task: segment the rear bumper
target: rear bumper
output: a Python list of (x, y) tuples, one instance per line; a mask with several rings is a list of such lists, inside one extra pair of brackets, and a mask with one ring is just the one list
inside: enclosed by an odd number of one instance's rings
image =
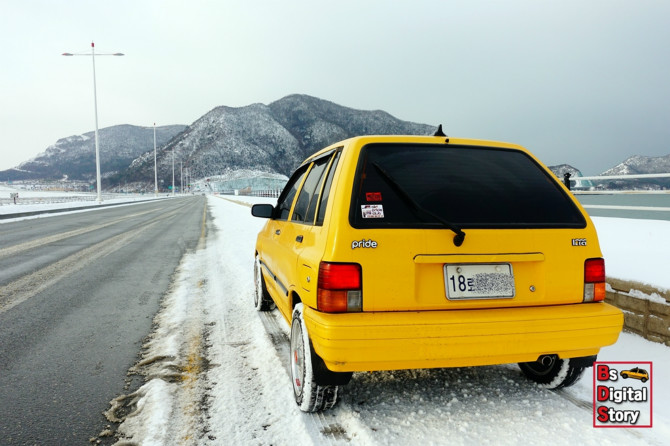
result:
[(602, 347), (615, 343), (623, 325), (623, 313), (617, 308), (605, 303), (582, 304), (500, 309), (405, 312), (384, 312), (328, 314), (306, 307), (304, 313), (306, 325), (315, 350), (332, 371), (367, 371), (487, 365), (534, 361), (542, 354), (557, 354), (562, 358), (596, 355)]

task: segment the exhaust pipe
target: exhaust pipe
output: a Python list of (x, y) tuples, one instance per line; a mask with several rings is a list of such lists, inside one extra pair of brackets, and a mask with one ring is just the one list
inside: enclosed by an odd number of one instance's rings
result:
[(538, 361), (542, 366), (547, 367), (551, 366), (554, 361), (555, 361), (556, 355), (541, 355), (538, 359)]

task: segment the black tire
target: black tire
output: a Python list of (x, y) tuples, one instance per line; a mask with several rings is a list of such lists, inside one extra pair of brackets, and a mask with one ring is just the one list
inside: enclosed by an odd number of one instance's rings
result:
[(320, 385), (314, 371), (315, 362), (322, 361), (314, 352), (305, 325), (302, 312), (304, 304), (300, 303), (294, 308), (291, 328), (290, 343), (290, 371), (295, 400), (300, 409), (305, 412), (316, 412), (332, 408), (337, 401), (339, 387), (335, 385)]
[(519, 363), (519, 367), (526, 377), (548, 389), (558, 389), (571, 386), (579, 379), (586, 367), (584, 361), (580, 361), (581, 358), (565, 359), (561, 359), (556, 355), (551, 355), (544, 358), (544, 363), (537, 361), (531, 362)]
[(644, 383), (646, 383), (647, 379), (648, 378), (641, 378), (641, 382)]
[(254, 266), (254, 306), (257, 311), (270, 311), (274, 309), (275, 305), (267, 290), (259, 259), (256, 255)]
[(628, 378), (628, 374), (626, 373), (621, 373), (621, 377), (624, 379), (627, 379)]

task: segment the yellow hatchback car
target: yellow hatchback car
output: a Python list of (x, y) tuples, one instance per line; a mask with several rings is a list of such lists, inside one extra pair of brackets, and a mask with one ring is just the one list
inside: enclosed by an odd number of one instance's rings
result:
[(303, 411), (318, 411), (335, 405), (339, 387), (349, 382), (352, 372), (519, 363), (522, 372), (531, 379), (552, 389), (570, 385), (594, 362), (601, 347), (615, 343), (623, 325), (623, 312), (605, 302), (605, 268), (594, 225), (578, 202), (559, 180), (525, 148), (514, 144), (446, 137), (439, 129), (435, 136), (368, 136), (352, 138), (323, 149), (306, 160), (291, 177), (276, 204), (253, 205), (253, 216), (269, 218), (257, 239), (255, 258), (255, 307), (261, 312), (277, 307), (291, 327), (291, 375), (296, 402)]
[(625, 370), (620, 372), (620, 376), (625, 379), (632, 378), (642, 380), (640, 381), (644, 383), (649, 379), (649, 375), (647, 371), (636, 367), (629, 370)]

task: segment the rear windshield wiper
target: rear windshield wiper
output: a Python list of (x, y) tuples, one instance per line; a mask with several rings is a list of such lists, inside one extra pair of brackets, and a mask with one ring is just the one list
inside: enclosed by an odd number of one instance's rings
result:
[(403, 201), (411, 207), (423, 213), (428, 215), (455, 233), (453, 240), (454, 245), (458, 247), (462, 245), (466, 234), (456, 225), (448, 221), (431, 211), (425, 208), (410, 196), (398, 183), (393, 177), (380, 166), (376, 162), (372, 162), (372, 164), (381, 176)]

